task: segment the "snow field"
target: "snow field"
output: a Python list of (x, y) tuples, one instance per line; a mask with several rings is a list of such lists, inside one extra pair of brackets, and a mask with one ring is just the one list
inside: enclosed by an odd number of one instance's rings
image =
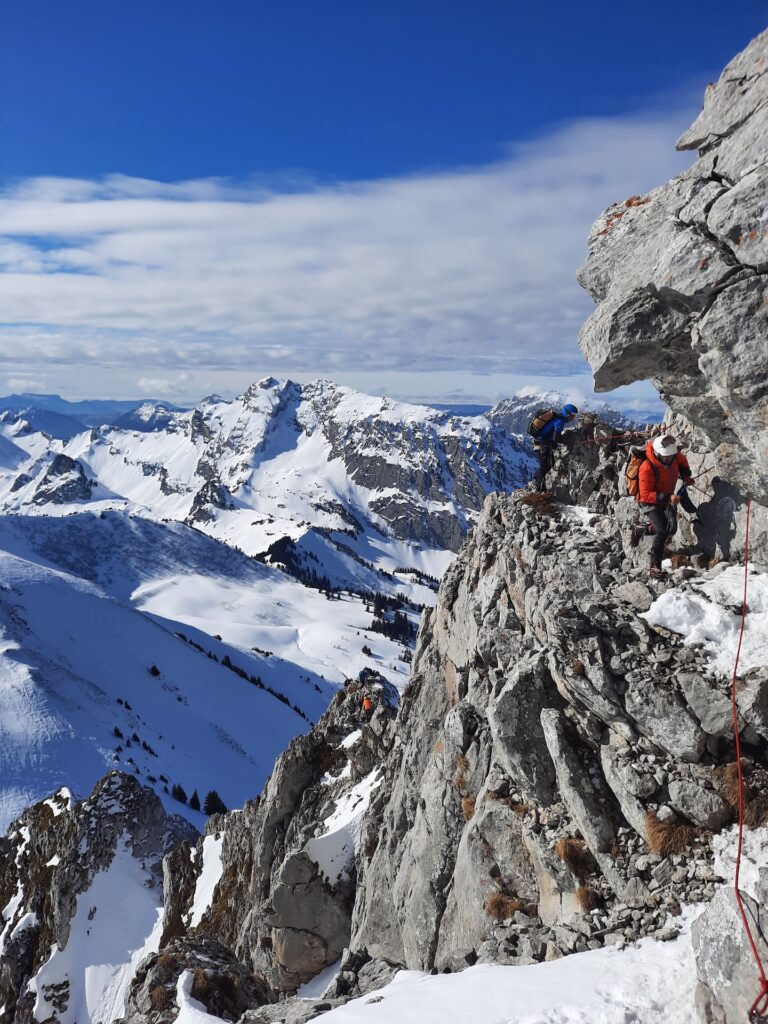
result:
[(53, 1011), (49, 987), (69, 981), (69, 998), (66, 1010), (56, 1015), (60, 1024), (83, 1024), (88, 1021), (108, 1023), (121, 1015), (128, 986), (140, 959), (159, 948), (162, 919), (162, 892), (151, 885), (150, 875), (131, 854), (128, 844), (123, 837), (108, 868), (95, 874), (88, 890), (77, 897), (77, 908), (71, 923), (69, 938), (63, 950), (55, 943), (48, 959), (30, 982), (29, 988), (36, 996), (34, 1015), (37, 1020), (49, 1019)]
[(637, 947), (621, 951), (611, 948), (575, 954), (554, 962), (518, 967), (478, 965), (457, 974), (433, 976), (411, 971), (399, 972), (387, 987), (324, 1014), (320, 1019), (330, 1024), (516, 1024), (697, 1024), (694, 1000), (696, 977), (689, 936), (668, 944), (646, 940)]
[[(744, 568), (737, 566), (729, 566), (713, 578), (694, 583), (691, 591), (669, 590), (656, 599), (649, 610), (641, 616), (651, 623), (682, 635), (685, 645), (701, 645), (709, 657), (709, 673), (730, 677), (734, 666), (739, 638), (744, 584)], [(740, 658), (738, 675), (743, 676), (752, 669), (768, 666), (768, 574), (759, 573), (750, 567), (748, 578), (748, 609)]]
[(377, 777), (380, 769), (376, 769), (339, 798), (333, 811), (322, 823), (322, 833), (307, 842), (303, 850), (316, 864), (329, 882), (348, 877), (359, 845), (363, 818), (374, 790), (380, 785), (382, 780)]
[[(3, 827), (26, 806), (65, 785), (86, 794), (107, 769), (121, 767), (154, 787), (169, 810), (184, 814), (199, 826), (204, 816), (164, 794), (161, 775), (191, 791), (216, 789), (229, 806), (237, 806), (260, 791), (278, 756), (292, 738), (309, 724), (268, 692), (260, 690), (141, 613), (107, 597), (101, 589), (75, 578), (0, 552), (0, 575), (13, 589), (0, 592), (0, 636), (5, 635), (5, 655), (0, 658), (0, 772), (5, 794)], [(320, 694), (292, 668), (295, 690), (316, 698), (315, 711), (324, 709), (329, 689)], [(254, 654), (250, 664), (233, 649), (224, 648), (258, 674), (260, 660)], [(14, 807), (9, 795), (17, 795), (19, 803)]]
[(197, 878), (192, 905), (189, 914), (188, 927), (198, 927), (205, 913), (211, 905), (215, 889), (221, 877), (223, 869), (221, 855), (223, 836), (206, 835), (203, 840), (202, 851), (202, 863), (200, 873)]

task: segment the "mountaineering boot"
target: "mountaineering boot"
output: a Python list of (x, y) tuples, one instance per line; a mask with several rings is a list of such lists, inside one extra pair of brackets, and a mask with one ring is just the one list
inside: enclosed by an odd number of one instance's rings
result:
[(652, 580), (662, 580), (666, 579), (668, 575), (661, 567), (657, 566), (652, 566), (649, 570), (649, 578)]

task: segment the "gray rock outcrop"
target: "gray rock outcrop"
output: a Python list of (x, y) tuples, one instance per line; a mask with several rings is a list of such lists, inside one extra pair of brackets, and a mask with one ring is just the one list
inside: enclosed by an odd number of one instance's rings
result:
[(768, 326), (766, 315), (768, 240), (765, 225), (768, 172), (768, 31), (762, 33), (726, 67), (718, 83), (707, 90), (702, 114), (678, 142), (678, 149), (699, 149), (699, 158), (692, 167), (663, 187), (609, 207), (594, 225), (580, 281), (599, 305), (582, 330), (580, 343), (593, 369), (597, 389), (606, 390), (641, 379), (651, 379), (666, 402), (706, 437), (716, 475), (766, 505), (768, 501)]
[[(390, 744), (398, 692), (373, 672), (366, 681), (366, 692), (376, 695), (376, 708), (369, 721), (360, 722), (360, 682), (351, 682), (335, 696), (325, 715), (307, 735), (297, 737), (280, 757), (262, 795), (235, 813), (211, 818), (207, 830), (207, 841), (216, 840), (222, 870), (208, 903), (194, 914), (197, 881), (205, 864), (206, 839), (180, 846), (166, 861), (165, 907), (162, 948), (174, 939), (195, 940), (202, 936), (221, 942), (243, 964), (259, 974), (278, 992), (290, 993), (340, 958), (349, 941), (355, 891), (356, 861), (363, 838), (355, 831), (370, 798), (377, 799), (377, 772)], [(331, 816), (342, 808), (338, 828)]]
[(62, 453), (55, 455), (36, 488), (32, 500), (34, 504), (39, 505), (48, 503), (61, 504), (76, 501), (89, 501), (96, 482), (87, 477), (81, 463)]

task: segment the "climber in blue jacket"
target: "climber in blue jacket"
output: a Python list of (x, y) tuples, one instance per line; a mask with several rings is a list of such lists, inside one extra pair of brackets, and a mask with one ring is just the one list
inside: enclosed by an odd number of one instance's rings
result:
[(533, 438), (534, 450), (539, 462), (539, 467), (534, 477), (535, 487), (538, 492), (544, 492), (546, 488), (546, 476), (553, 465), (555, 446), (561, 443), (561, 435), (566, 425), (574, 420), (578, 413), (578, 409), (572, 404), (568, 403), (563, 406), (561, 411), (549, 410), (539, 410), (529, 425), (529, 433)]

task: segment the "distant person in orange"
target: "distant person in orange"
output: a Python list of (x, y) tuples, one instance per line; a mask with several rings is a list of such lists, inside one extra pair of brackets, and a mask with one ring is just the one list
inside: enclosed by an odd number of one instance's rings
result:
[(670, 435), (665, 435), (648, 442), (645, 451), (645, 457), (639, 468), (637, 501), (648, 520), (648, 524), (638, 524), (632, 527), (631, 544), (636, 547), (642, 538), (649, 534), (653, 537), (651, 548), (649, 574), (651, 578), (663, 578), (662, 562), (666, 540), (677, 530), (676, 509), (681, 497), (674, 492), (680, 479), (687, 485), (694, 482), (687, 458), (679, 451), (675, 438)]

